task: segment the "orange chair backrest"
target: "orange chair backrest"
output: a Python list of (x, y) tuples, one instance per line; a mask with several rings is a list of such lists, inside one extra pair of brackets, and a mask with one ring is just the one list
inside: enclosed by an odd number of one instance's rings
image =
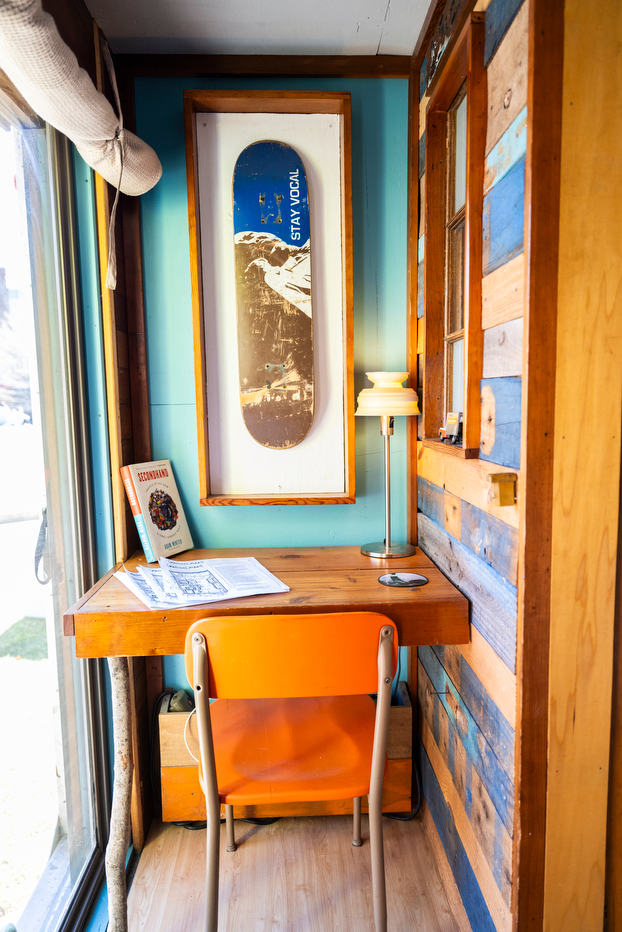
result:
[(189, 683), (193, 682), (192, 659), (192, 636), (197, 630), (204, 634), (207, 643), (211, 698), (267, 698), (351, 695), (377, 692), (378, 668), (377, 660), (380, 632), (386, 624), (394, 628), (393, 649), (393, 671), (397, 668), (397, 632), (392, 621), (379, 613), (353, 612), (304, 615), (224, 616), (201, 619), (191, 626), (186, 634), (185, 663)]

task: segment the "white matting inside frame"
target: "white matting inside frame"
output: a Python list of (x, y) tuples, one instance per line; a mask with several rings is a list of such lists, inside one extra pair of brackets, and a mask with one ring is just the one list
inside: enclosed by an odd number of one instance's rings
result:
[[(345, 490), (344, 379), (342, 249), (341, 116), (333, 114), (200, 113), (196, 115), (203, 296), (205, 323), (210, 494), (223, 495), (341, 493)], [(232, 188), (234, 167), (240, 152), (251, 143), (269, 140), (286, 143), (296, 149), (305, 166), (310, 200), (314, 365), (314, 419), (308, 436), (296, 447), (280, 450), (266, 448), (254, 441), (243, 423), (239, 397)]]

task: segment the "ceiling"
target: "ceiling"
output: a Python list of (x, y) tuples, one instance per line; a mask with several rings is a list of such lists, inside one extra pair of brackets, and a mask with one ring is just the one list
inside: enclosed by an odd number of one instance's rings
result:
[(300, 0), (293, 2), (274, 0), (86, 0), (86, 5), (106, 36), (113, 51), (118, 53), (211, 54), (350, 55), (409, 55), (413, 52), (431, 0)]

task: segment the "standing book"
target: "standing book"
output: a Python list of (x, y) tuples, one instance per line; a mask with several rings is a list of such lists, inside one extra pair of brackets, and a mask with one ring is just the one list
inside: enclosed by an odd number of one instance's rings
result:
[(160, 556), (170, 556), (192, 548), (193, 543), (169, 459), (152, 462), (123, 466), (120, 470), (147, 562), (151, 563), (157, 561)]

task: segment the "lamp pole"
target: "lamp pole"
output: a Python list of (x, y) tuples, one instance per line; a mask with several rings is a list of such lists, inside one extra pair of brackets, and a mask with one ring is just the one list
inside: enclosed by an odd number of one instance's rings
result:
[(381, 415), (381, 434), (384, 438), (384, 466), (385, 488), (385, 548), (390, 552), (391, 544), (391, 508), (390, 503), (391, 499), (390, 492), (390, 437), (394, 432), (394, 417), (387, 415)]
[[(408, 376), (408, 372), (366, 372), (367, 377), (374, 383), (373, 389), (363, 389), (358, 396), (358, 406), (355, 414), (361, 416), (380, 416), (381, 422), (380, 432), (384, 439), (384, 486), (385, 508), (385, 540), (368, 544), (361, 547), (361, 552), (366, 555), (378, 558), (386, 558), (410, 556), (416, 552), (416, 548), (412, 544), (393, 543), (391, 539), (390, 453), (390, 437), (394, 432), (394, 415), (418, 415), (419, 411), (416, 393), (412, 389), (403, 387), (402, 383)], [(393, 414), (384, 413), (393, 410)]]

